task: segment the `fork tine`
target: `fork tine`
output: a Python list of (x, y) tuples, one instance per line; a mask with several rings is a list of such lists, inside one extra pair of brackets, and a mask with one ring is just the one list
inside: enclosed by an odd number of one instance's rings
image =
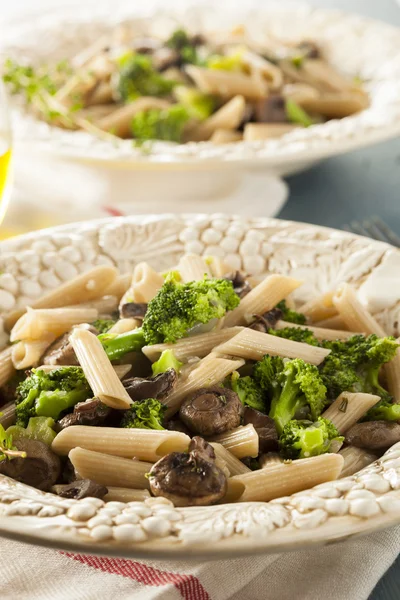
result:
[(362, 224), (356, 221), (351, 221), (349, 227), (349, 231), (350, 231), (359, 235), (367, 237), (371, 237), (370, 233), (364, 228)]
[(370, 220), (377, 229), (381, 232), (384, 237), (384, 241), (387, 241), (396, 247), (400, 247), (400, 238), (379, 216), (373, 216)]
[(387, 244), (388, 240), (388, 239), (386, 235), (384, 234), (373, 220), (372, 218), (368, 220), (366, 220), (362, 223), (363, 227), (368, 233), (368, 237), (370, 237), (379, 241), (386, 242)]

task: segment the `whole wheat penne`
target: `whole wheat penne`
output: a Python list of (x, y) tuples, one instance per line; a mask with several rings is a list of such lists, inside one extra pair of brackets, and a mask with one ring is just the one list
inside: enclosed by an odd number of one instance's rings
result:
[(393, 397), (396, 403), (400, 403), (400, 349), (398, 349), (394, 358), (389, 362), (384, 365), (384, 370), (386, 377), (387, 387), (390, 393)]
[(126, 375), (130, 372), (132, 368), (132, 364), (122, 364), (118, 365), (113, 365), (113, 368), (115, 372), (120, 380), (124, 379)]
[(349, 329), (348, 328), (341, 316), (338, 314), (329, 318), (318, 321), (313, 322), (316, 327), (318, 327), (335, 330), (340, 330), (344, 331)]
[(216, 457), (224, 461), (229, 471), (229, 476), (232, 476), (247, 473), (252, 471), (232, 453), (228, 450), (220, 443), (212, 442), (211, 445), (214, 449)]
[(261, 468), (266, 468), (277, 465), (282, 464), (283, 464), (284, 461), (277, 452), (269, 452), (265, 454), (260, 455), (259, 462)]
[(267, 94), (268, 88), (268, 84), (265, 80), (261, 81), (244, 74), (214, 69), (208, 69), (199, 67), (192, 65), (187, 65), (186, 71), (200, 90), (208, 94), (215, 94), (227, 98), (231, 98), (240, 95), (252, 100), (264, 98)]
[(87, 330), (75, 328), (69, 339), (94, 395), (102, 402), (111, 408), (122, 409), (127, 409), (132, 405), (132, 400), (121, 382), (106, 354), (104, 349), (101, 343), (96, 336)]
[(247, 123), (244, 128), (243, 137), (243, 141), (254, 141), (278, 138), (299, 128), (299, 126), (291, 123)]
[(209, 256), (211, 257), (207, 257), (207, 263), (208, 267), (211, 272), (211, 277), (221, 278), (228, 274), (232, 272), (232, 269), (224, 262), (222, 258), (214, 256)]
[(90, 479), (104, 486), (120, 487), (140, 490), (149, 489), (149, 482), (145, 475), (151, 470), (152, 464), (150, 463), (113, 456), (102, 453), (84, 449), (78, 447), (71, 450), (68, 456), (80, 477), (86, 479)]
[(109, 314), (117, 310), (118, 306), (118, 300), (117, 296), (113, 295), (105, 295), (100, 298), (79, 304), (76, 304), (67, 308), (92, 308), (97, 310), (99, 315), (104, 315)]
[(0, 352), (0, 388), (4, 385), (12, 378), (15, 373), (15, 368), (13, 364), (12, 357), (12, 347), (8, 347)]
[(12, 360), (14, 367), (18, 370), (20, 370), (38, 366), (41, 358), (46, 349), (51, 345), (56, 336), (52, 336), (46, 339), (33, 341), (29, 340), (18, 342), (12, 346)]
[(222, 128), (227, 129), (236, 129), (240, 124), (245, 116), (246, 104), (244, 97), (241, 95), (236, 95), (208, 118), (204, 121), (198, 124), (193, 127), (189, 127), (185, 134), (186, 141), (207, 141), (217, 130)]
[(232, 129), (219, 128), (214, 131), (215, 132), (211, 135), (210, 140), (213, 144), (220, 145), (224, 144), (233, 143), (240, 141), (244, 138), (242, 133)]
[[(83, 302), (87, 302), (102, 297), (117, 277), (117, 272), (115, 268), (110, 266), (102, 265), (89, 270), (46, 294), (36, 301), (31, 304), (31, 308), (37, 309), (46, 308), (56, 308), (75, 305)], [(19, 310), (11, 313), (6, 317), (5, 323), (9, 331), (19, 318), (24, 314), (25, 310)]]
[(164, 283), (164, 278), (145, 262), (142, 262), (135, 266), (130, 286), (121, 298), (120, 307), (125, 304), (130, 302), (147, 303), (153, 298)]
[(274, 274), (267, 277), (257, 286), (248, 293), (241, 301), (240, 305), (225, 316), (224, 327), (231, 327), (235, 325), (246, 325), (254, 319), (254, 315), (260, 315), (272, 309), (282, 300), (301, 285), (303, 283), (295, 278)]
[(330, 352), (329, 350), (294, 341), (246, 328), (244, 328), (241, 332), (229, 340), (214, 348), (214, 353), (221, 355), (239, 357), (248, 360), (260, 360), (263, 356), (267, 354), (280, 356), (288, 358), (300, 358), (309, 363), (316, 365), (320, 364)]
[(201, 360), (196, 368), (191, 371), (185, 380), (179, 382), (175, 389), (163, 402), (168, 408), (166, 415), (167, 419), (174, 414), (179, 408), (185, 398), (194, 391), (204, 386), (208, 387), (217, 384), (224, 380), (227, 375), (238, 369), (244, 364), (244, 360), (232, 360), (218, 357), (210, 353), (207, 357)]
[(376, 455), (369, 451), (359, 448), (352, 446), (348, 446), (340, 450), (339, 454), (343, 457), (344, 461), (343, 467), (341, 473), (341, 477), (345, 477), (353, 475), (373, 462), (378, 458)]
[(113, 333), (117, 334), (124, 333), (131, 331), (139, 327), (141, 324), (139, 320), (132, 318), (124, 318), (118, 320), (108, 331), (108, 333)]
[(11, 342), (28, 340), (33, 341), (47, 339), (51, 334), (54, 339), (62, 334), (67, 332), (75, 325), (83, 323), (89, 323), (97, 319), (98, 313), (96, 309), (88, 308), (69, 308), (33, 309), (28, 307), (26, 312), (17, 322), (14, 326), (9, 337)]
[(318, 340), (346, 340), (357, 333), (350, 331), (339, 330), (335, 330), (319, 327), (308, 325), (303, 325), (295, 324), (281, 320), (275, 324), (275, 329), (279, 330), (283, 329), (287, 327), (295, 327), (301, 329), (307, 329), (311, 331)]
[(211, 272), (209, 267), (203, 258), (197, 255), (193, 254), (185, 254), (180, 260), (178, 264), (178, 270), (181, 276), (183, 282), (198, 281), (203, 280), (205, 276), (209, 277), (211, 276)]
[(97, 125), (101, 130), (111, 132), (118, 137), (125, 138), (131, 136), (131, 128), (130, 126), (134, 116), (140, 112), (155, 109), (157, 110), (169, 108), (170, 104), (169, 102), (160, 98), (143, 96), (123, 106), (118, 108), (109, 115), (104, 117), (98, 121)]
[(319, 484), (337, 479), (341, 472), (344, 461), (343, 457), (338, 454), (325, 454), (319, 456), (296, 460), (288, 464), (273, 465), (247, 474), (239, 475), (228, 479), (228, 490), (224, 502), (268, 501), (308, 489)]
[(326, 409), (321, 417), (331, 420), (341, 434), (345, 433), (348, 429), (358, 421), (366, 412), (380, 400), (380, 396), (364, 393), (360, 393), (342, 392), (336, 400)]
[(90, 450), (127, 458), (136, 458), (143, 461), (155, 462), (160, 458), (174, 451), (183, 452), (187, 450), (190, 440), (189, 436), (177, 431), (128, 428), (101, 427), (97, 428), (88, 426), (75, 425), (63, 429), (55, 438), (52, 445), (53, 451), (60, 455), (67, 455), (75, 446)]
[(311, 323), (336, 316), (338, 311), (337, 310), (333, 303), (333, 298), (334, 292), (330, 291), (316, 298), (313, 298), (301, 306), (298, 310), (305, 315)]
[(239, 459), (247, 457), (256, 457), (259, 453), (259, 437), (252, 423), (245, 426), (240, 426), (227, 432), (208, 438), (212, 441), (220, 444), (237, 458)]
[(119, 301), (124, 294), (129, 288), (131, 283), (132, 277), (132, 273), (126, 273), (115, 278), (115, 279), (105, 291), (106, 295), (116, 296)]
[(166, 343), (164, 344), (157, 344), (143, 347), (142, 352), (153, 362), (158, 360), (163, 351), (170, 349), (173, 350), (175, 356), (180, 360), (192, 357), (198, 357), (202, 358), (212, 352), (213, 348), (223, 342), (232, 338), (244, 328), (241, 327), (231, 327), (212, 331), (208, 333), (200, 334), (178, 340), (175, 344)]
[(355, 92), (344, 92), (340, 93), (326, 93), (313, 98), (304, 98), (300, 105), (306, 110), (311, 113), (317, 113), (329, 118), (343, 118), (359, 112), (365, 109), (369, 106), (369, 101), (366, 95)]
[(128, 488), (108, 486), (108, 493), (104, 497), (104, 502), (109, 502), (114, 501), (127, 503), (129, 502), (138, 501), (142, 502), (148, 498), (150, 498), (150, 494), (148, 490), (144, 489), (143, 490), (137, 489), (138, 490)]
[(6, 429), (15, 423), (16, 415), (16, 410), (15, 412), (16, 405), (14, 401), (12, 401), (2, 406), (0, 412), (0, 424)]

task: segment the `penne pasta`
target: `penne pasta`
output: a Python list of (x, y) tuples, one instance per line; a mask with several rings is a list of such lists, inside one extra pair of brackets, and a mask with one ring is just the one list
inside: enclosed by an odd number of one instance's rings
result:
[(15, 423), (16, 415), (16, 410), (15, 412), (16, 405), (14, 401), (13, 401), (1, 406), (0, 412), (0, 424), (6, 429)]
[(211, 272), (205, 260), (201, 257), (197, 255), (191, 254), (185, 254), (180, 260), (178, 264), (178, 270), (181, 276), (183, 282), (198, 281), (203, 280), (205, 276), (210, 278)]
[(335, 330), (340, 330), (344, 331), (348, 329), (344, 321), (341, 316), (338, 314), (329, 318), (314, 322), (315, 326), (318, 327)]
[(253, 320), (255, 315), (261, 315), (275, 307), (283, 299), (300, 286), (302, 282), (294, 278), (281, 275), (274, 274), (267, 277), (258, 285), (249, 292), (241, 301), (240, 305), (225, 316), (224, 327), (231, 327), (235, 325), (246, 325)]
[(108, 331), (107, 333), (119, 334), (128, 332), (138, 328), (141, 324), (139, 320), (132, 318), (124, 318), (118, 320)]
[(109, 455), (102, 453), (84, 449), (78, 447), (71, 450), (68, 456), (73, 466), (81, 478), (86, 479), (90, 479), (101, 485), (108, 486), (142, 490), (149, 489), (149, 482), (146, 476), (152, 467), (151, 463), (143, 462)]
[(378, 458), (376, 455), (369, 451), (359, 448), (351, 446), (348, 446), (340, 450), (339, 454), (343, 457), (344, 461), (343, 467), (341, 473), (341, 477), (347, 477), (353, 475), (373, 462)]
[(146, 263), (142, 262), (135, 266), (130, 285), (128, 289), (124, 294), (120, 302), (120, 306), (130, 302), (147, 303), (153, 298), (164, 283), (164, 278)]
[(106, 295), (100, 298), (80, 304), (76, 304), (67, 308), (89, 308), (97, 310), (99, 315), (111, 314), (113, 312), (118, 309), (118, 298), (114, 295)]
[(76, 328), (70, 336), (70, 341), (85, 375), (94, 395), (102, 402), (111, 408), (122, 409), (127, 409), (132, 405), (132, 400), (121, 382), (105, 352), (104, 348), (96, 336), (87, 330)]
[(384, 365), (384, 370), (386, 378), (387, 383), (387, 387), (390, 393), (393, 397), (396, 403), (400, 403), (400, 349), (398, 349), (395, 358), (390, 361)]
[(132, 277), (131, 273), (126, 273), (115, 278), (115, 279), (105, 291), (106, 295), (116, 296), (119, 301), (125, 293), (129, 288), (131, 283)]
[(259, 459), (260, 467), (263, 468), (267, 468), (271, 466), (279, 465), (284, 463), (284, 461), (280, 456), (278, 453), (274, 452), (268, 452), (270, 453), (262, 454)]
[(303, 325), (295, 324), (281, 320), (275, 324), (275, 329), (279, 330), (283, 329), (287, 327), (295, 327), (301, 329), (307, 329), (311, 331), (318, 340), (345, 340), (357, 334), (355, 332), (342, 330), (336, 330), (319, 327), (308, 325)]
[(75, 447), (79, 447), (89, 450), (126, 458), (135, 458), (142, 461), (155, 462), (162, 457), (172, 452), (186, 452), (190, 441), (190, 437), (179, 431), (106, 427), (96, 428), (89, 426), (73, 425), (62, 430), (53, 441), (52, 448), (55, 453), (65, 456)]
[(212, 277), (221, 278), (228, 274), (232, 272), (232, 269), (219, 257), (212, 256), (207, 258), (207, 264), (210, 271)]
[(11, 355), (13, 364), (16, 370), (21, 370), (38, 366), (41, 358), (46, 349), (51, 345), (55, 338), (55, 336), (46, 339), (33, 341), (22, 341), (17, 343), (12, 346), (12, 351)]
[(214, 449), (217, 458), (224, 462), (229, 472), (229, 476), (232, 476), (247, 473), (252, 471), (232, 453), (228, 450), (220, 443), (212, 442), (211, 445)]
[(15, 373), (15, 368), (12, 359), (12, 347), (8, 347), (0, 352), (0, 387), (4, 386), (13, 376)]
[(239, 357), (248, 360), (260, 360), (263, 356), (267, 354), (289, 358), (300, 358), (309, 363), (316, 365), (320, 364), (330, 352), (329, 350), (294, 341), (246, 328), (244, 328), (241, 332), (229, 340), (214, 348), (214, 353), (221, 355)]
[(249, 457), (256, 457), (259, 453), (259, 437), (252, 423), (245, 426), (240, 426), (227, 432), (211, 437), (210, 441), (220, 444), (238, 459)]
[(114, 135), (123, 138), (131, 137), (131, 124), (135, 115), (143, 111), (164, 109), (168, 108), (170, 106), (169, 102), (160, 98), (141, 96), (128, 104), (116, 109), (109, 115), (98, 120), (97, 125), (101, 130), (112, 133)]
[(268, 88), (268, 83), (264, 80), (260, 80), (241, 73), (214, 69), (208, 69), (192, 65), (187, 65), (186, 70), (187, 74), (191, 77), (199, 89), (205, 93), (210, 94), (216, 94), (225, 98), (232, 98), (236, 96), (241, 95), (247, 99), (254, 100), (261, 99), (267, 96)]
[(132, 368), (132, 364), (121, 364), (117, 365), (113, 365), (113, 368), (115, 372), (120, 380), (124, 379), (126, 375), (130, 372)]
[(196, 367), (188, 374), (187, 378), (179, 382), (175, 389), (163, 402), (168, 408), (166, 415), (167, 419), (174, 414), (179, 408), (185, 398), (190, 394), (201, 387), (214, 385), (224, 380), (227, 375), (243, 366), (244, 360), (232, 360), (218, 357), (214, 354), (209, 354), (206, 358), (202, 359)]
[(98, 313), (96, 309), (88, 308), (73, 308), (33, 309), (28, 307), (26, 312), (17, 322), (11, 331), (10, 338), (10, 342), (30, 340), (28, 341), (47, 340), (49, 336), (53, 336), (53, 340), (60, 335), (69, 331), (74, 325), (93, 322), (98, 318)]
[(107, 502), (116, 501), (125, 503), (137, 501), (142, 502), (151, 497), (148, 489), (131, 489), (127, 488), (119, 487), (108, 486), (108, 493), (104, 497), (104, 501)]
[(243, 134), (234, 130), (235, 129), (217, 128), (213, 133), (210, 138), (210, 140), (213, 144), (220, 145), (224, 144), (233, 143), (243, 140)]
[(297, 125), (289, 123), (247, 123), (244, 128), (243, 137), (243, 141), (257, 141), (278, 138), (300, 128)]
[(217, 130), (224, 129), (234, 129), (238, 127), (244, 118), (246, 109), (246, 103), (244, 97), (240, 95), (237, 95), (230, 100), (212, 115), (204, 121), (188, 129), (186, 133), (186, 137), (188, 141), (204, 141), (209, 139)]
[(301, 306), (298, 310), (305, 315), (308, 319), (312, 323), (333, 317), (337, 315), (337, 310), (333, 303), (334, 292), (332, 291), (310, 300)]
[(342, 392), (336, 400), (326, 409), (322, 415), (322, 417), (328, 419), (334, 423), (340, 434), (344, 433), (354, 424), (371, 408), (380, 400), (380, 396), (364, 393), (360, 393)]
[(296, 460), (288, 464), (272, 465), (266, 468), (246, 474), (236, 476), (228, 479), (228, 489), (224, 501), (229, 502), (242, 502), (253, 501), (266, 502), (281, 497), (290, 495), (313, 487), (319, 484), (337, 479), (341, 472), (344, 462), (343, 457), (338, 454), (325, 454), (319, 456)]
[[(31, 304), (32, 309), (57, 308), (75, 305), (83, 302), (87, 302), (102, 297), (114, 282), (117, 276), (117, 270), (110, 266), (103, 265), (94, 268), (82, 274), (58, 287)], [(12, 312), (5, 319), (5, 324), (9, 331), (20, 317), (25, 313), (25, 309)]]
[(202, 358), (211, 353), (214, 347), (232, 338), (244, 328), (240, 327), (232, 327), (223, 329), (215, 330), (208, 333), (200, 334), (178, 340), (175, 344), (166, 343), (162, 344), (157, 344), (143, 347), (142, 352), (153, 362), (159, 359), (163, 351), (170, 349), (179, 360), (186, 359), (192, 357), (198, 357)]

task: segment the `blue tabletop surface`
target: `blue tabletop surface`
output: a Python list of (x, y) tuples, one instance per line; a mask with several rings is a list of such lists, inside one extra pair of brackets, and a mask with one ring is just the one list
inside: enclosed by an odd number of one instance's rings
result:
[[(362, 150), (332, 158), (305, 172), (287, 179), (290, 189), (290, 199), (278, 216), (286, 219), (304, 221), (339, 228), (353, 220), (362, 220), (373, 215), (379, 215), (400, 235), (400, 138)], [(326, 8), (335, 8), (358, 13), (400, 26), (400, 4), (393, 0), (309, 0), (316, 6)], [(396, 562), (381, 580), (371, 595), (370, 600), (400, 600), (400, 556)]]

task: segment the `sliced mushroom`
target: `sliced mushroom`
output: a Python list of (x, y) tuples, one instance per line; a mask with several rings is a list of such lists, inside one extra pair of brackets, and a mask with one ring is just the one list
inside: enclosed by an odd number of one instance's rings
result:
[(141, 54), (151, 54), (157, 50), (160, 46), (160, 41), (155, 38), (145, 37), (137, 37), (132, 40), (132, 49)]
[(244, 275), (240, 271), (236, 271), (229, 274), (223, 278), (232, 282), (234, 289), (235, 293), (241, 298), (247, 295), (252, 289), (250, 283), (246, 279)]
[(153, 55), (153, 64), (155, 68), (159, 71), (163, 71), (171, 67), (179, 66), (181, 63), (181, 57), (180, 53), (176, 50), (171, 48), (163, 47), (156, 50)]
[(257, 101), (254, 106), (255, 108), (255, 121), (262, 123), (277, 123), (288, 122), (286, 110), (286, 102), (284, 97), (280, 94), (272, 94), (264, 99)]
[(103, 425), (104, 423), (112, 413), (112, 409), (102, 403), (97, 398), (93, 398), (76, 404), (72, 413), (68, 414), (58, 421), (58, 425), (60, 429), (64, 429), (70, 426), (76, 425), (97, 426)]
[(189, 453), (182, 453), (174, 452), (164, 457), (152, 466), (149, 476), (150, 488), (154, 495), (166, 497), (173, 502), (175, 506), (201, 506), (213, 504), (225, 496), (227, 485), (227, 479), (224, 473), (215, 463), (215, 454), (212, 446), (199, 437), (194, 437), (189, 445)]
[(89, 497), (99, 498), (102, 499), (108, 492), (107, 488), (89, 479), (81, 479), (68, 484), (61, 484), (53, 486), (51, 491), (60, 496), (65, 498), (78, 499)]
[[(46, 351), (41, 359), (41, 363), (45, 365), (64, 365), (73, 366), (80, 365), (78, 361), (69, 339), (71, 333), (75, 327), (73, 327), (71, 331), (60, 336)], [(98, 331), (90, 324), (85, 323), (76, 326), (90, 331), (96, 335), (98, 335)]]
[(262, 332), (267, 333), (269, 329), (275, 328), (277, 322), (282, 319), (282, 312), (279, 308), (274, 308), (267, 312), (262, 315), (257, 315), (256, 320), (250, 327), (251, 329)]
[(244, 410), (244, 408), (237, 394), (231, 390), (217, 386), (199, 389), (186, 399), (181, 406), (179, 414), (180, 418), (192, 432), (205, 436), (216, 435), (235, 428), (240, 425)]
[(193, 435), (192, 433), (182, 421), (178, 418), (172, 418), (166, 423), (165, 424), (166, 429), (173, 431), (178, 431), (183, 433), (191, 437)]
[(400, 441), (400, 424), (386, 421), (369, 421), (367, 422), (357, 423), (348, 430), (345, 435), (345, 440), (346, 444), (354, 446), (373, 450), (386, 449)]
[(168, 370), (154, 377), (146, 378), (142, 378), (136, 377), (124, 380), (123, 384), (129, 395), (134, 401), (143, 400), (149, 398), (162, 399), (172, 392), (178, 379), (176, 371), (173, 369), (168, 369)]
[(16, 440), (14, 445), (18, 450), (25, 451), (27, 455), (26, 458), (16, 458), (0, 462), (0, 473), (21, 482), (41, 490), (45, 491), (49, 490), (54, 485), (60, 474), (61, 470), (61, 463), (59, 457), (53, 453), (47, 445), (39, 441), (33, 440), (26, 438), (21, 438), (20, 440)]
[(146, 313), (148, 304), (144, 303), (129, 302), (121, 305), (119, 310), (120, 314), (120, 318), (128, 318), (143, 319)]
[(259, 449), (260, 453), (271, 452), (278, 449), (278, 436), (274, 420), (268, 416), (257, 410), (246, 406), (244, 413), (244, 420), (243, 418), (244, 425), (253, 424), (254, 427), (259, 437)]

